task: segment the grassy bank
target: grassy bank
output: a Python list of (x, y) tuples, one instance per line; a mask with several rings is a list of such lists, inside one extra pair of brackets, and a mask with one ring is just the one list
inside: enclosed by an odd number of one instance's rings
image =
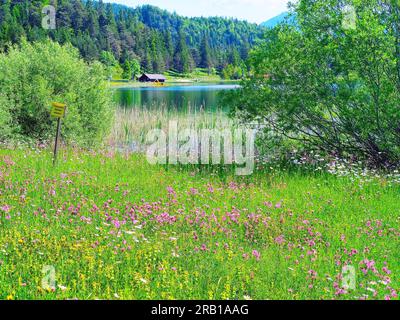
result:
[[(52, 168), (50, 151), (28, 150), (20, 151), (0, 150), (0, 299), (63, 299), (68, 298), (91, 299), (308, 299), (394, 299), (400, 283), (400, 213), (399, 188), (378, 180), (362, 184), (322, 173), (287, 172), (273, 169), (263, 170), (250, 177), (239, 178), (221, 170), (202, 172), (194, 168), (150, 166), (142, 156), (99, 152), (65, 151), (58, 167)], [(344, 265), (354, 266), (356, 274), (356, 290), (343, 290), (340, 275)], [(42, 289), (43, 266), (54, 266), (56, 279), (55, 288)]]
[[(216, 74), (209, 74), (203, 69), (197, 69), (193, 72), (188, 74), (181, 74), (172, 71), (168, 71), (164, 74), (167, 80), (164, 86), (171, 86), (178, 85), (186, 84), (217, 83), (236, 83), (239, 81), (237, 80), (222, 79), (220, 75)], [(116, 81), (110, 81), (110, 85), (113, 87), (151, 87), (155, 85), (152, 83), (142, 83), (138, 81), (118, 80)]]
[[(209, 78), (200, 80), (193, 78), (188, 78), (186, 79), (169, 79), (162, 85), (168, 87), (168, 86), (187, 85), (197, 85), (213, 83), (224, 84), (236, 84), (239, 82), (236, 80), (225, 80), (218, 78)], [(158, 87), (155, 83), (144, 83), (137, 81), (110, 81), (110, 86), (113, 88), (137, 88)]]

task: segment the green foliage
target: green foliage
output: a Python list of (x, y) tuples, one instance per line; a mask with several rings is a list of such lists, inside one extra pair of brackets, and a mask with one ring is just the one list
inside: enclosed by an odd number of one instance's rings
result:
[(231, 19), (217, 18), (185, 18), (151, 6), (141, 6), (134, 9), (119, 5), (93, 1), (74, 0), (64, 1), (57, 1), (57, 30), (44, 30), (41, 26), (43, 1), (37, 0), (5, 0), (0, 6), (0, 49), (8, 42), (18, 43), (22, 37), (26, 37), (29, 41), (36, 41), (50, 37), (54, 40), (61, 43), (69, 42), (79, 49), (82, 56), (88, 61), (101, 59), (103, 51), (111, 53), (121, 66), (127, 59), (138, 58), (143, 71), (160, 73), (170, 69), (182, 70), (187, 73), (195, 67), (201, 67), (209, 69), (215, 67), (220, 71), (233, 51), (240, 52), (240, 60), (245, 59), (251, 47), (262, 34), (262, 28), (257, 25)]
[(190, 55), (189, 49), (186, 42), (186, 37), (182, 29), (181, 31), (180, 29), (178, 46), (177, 46), (174, 58), (174, 64), (175, 66), (177, 71), (181, 73), (186, 74), (190, 73), (193, 69), (194, 67), (192, 58)]
[(245, 72), (244, 68), (240, 66), (236, 66), (231, 64), (229, 64), (223, 69), (222, 74), (222, 78), (224, 79), (228, 79), (237, 80), (243, 78)]
[(141, 71), (141, 69), (139, 61), (135, 59), (127, 59), (123, 65), (123, 78), (129, 80), (134, 79), (140, 75)]
[(111, 71), (111, 79), (113, 79), (118, 80), (123, 79), (124, 75), (124, 69), (118, 64), (112, 68)]
[(100, 62), (102, 62), (105, 66), (107, 70), (108, 80), (114, 79), (121, 79), (124, 71), (119, 64), (119, 63), (114, 56), (112, 52), (104, 51), (102, 51), (100, 58)]
[(213, 64), (211, 55), (211, 51), (209, 43), (208, 35), (205, 35), (203, 38), (201, 46), (201, 53), (200, 51), (201, 57), (201, 61), (200, 66), (209, 70), (209, 72), (210, 74), (213, 67)]
[[(295, 12), (298, 26), (284, 24), (266, 33), (265, 40), (259, 48), (252, 53), (250, 61), (253, 76), (244, 82), (242, 90), (233, 94), (232, 100), (236, 113), (246, 121), (259, 121), (270, 135), (282, 135), (310, 148), (318, 148), (341, 156), (352, 155), (368, 159), (375, 165), (389, 165), (400, 162), (400, 111), (399, 107), (400, 91), (400, 5), (398, 1), (380, 1), (376, 0), (358, 1), (320, 0), (316, 1), (301, 0), (295, 8)], [(348, 21), (349, 17), (344, 5), (354, 8), (353, 21)]]
[(11, 132), (11, 116), (9, 111), (7, 107), (7, 101), (4, 95), (0, 92), (0, 140), (4, 140), (8, 138)]
[(115, 58), (113, 54), (113, 53), (106, 51), (102, 51), (100, 58), (100, 62), (102, 62), (105, 66), (110, 67), (112, 67), (118, 64), (118, 62)]
[[(0, 54), (0, 124), (7, 124), (6, 128), (10, 129), (14, 137), (28, 138), (36, 140), (46, 140), (55, 134), (55, 122), (50, 117), (49, 112), (51, 102), (56, 101), (68, 104), (67, 114), (63, 126), (63, 137), (66, 141), (81, 144), (94, 144), (100, 142), (109, 129), (112, 120), (111, 97), (105, 82), (105, 75), (103, 67), (100, 63), (87, 64), (79, 58), (79, 52), (70, 45), (62, 46), (49, 40), (47, 41), (30, 44), (25, 41), (19, 46), (10, 47), (7, 54)], [(3, 141), (8, 137), (1, 129), (0, 137)]]

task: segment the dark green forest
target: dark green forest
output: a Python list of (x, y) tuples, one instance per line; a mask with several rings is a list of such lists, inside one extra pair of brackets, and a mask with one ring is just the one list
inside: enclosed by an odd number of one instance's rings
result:
[[(70, 43), (79, 49), (80, 53), (87, 61), (100, 60), (107, 64), (122, 66), (127, 71), (138, 61), (142, 70), (148, 72), (163, 72), (167, 70), (173, 70), (180, 73), (189, 73), (196, 68), (203, 68), (211, 72), (221, 72), (225, 67), (240, 66), (248, 56), (249, 51), (263, 34), (263, 28), (251, 23), (226, 18), (188, 18), (148, 5), (135, 8), (89, 0), (60, 0), (56, 1), (30, 0), (1, 0), (0, 11), (0, 47), (4, 49), (11, 43), (19, 43), (23, 37), (31, 42), (49, 38), (62, 44)], [(53, 4), (57, 10), (55, 30), (42, 29), (42, 7), (47, 4)]]

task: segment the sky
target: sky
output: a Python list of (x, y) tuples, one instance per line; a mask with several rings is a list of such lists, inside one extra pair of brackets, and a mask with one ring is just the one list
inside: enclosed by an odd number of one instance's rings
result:
[(250, 22), (259, 23), (266, 21), (286, 11), (288, 0), (104, 0), (104, 2), (110, 2), (122, 4), (132, 7), (135, 7), (139, 5), (150, 4), (184, 16), (193, 17), (206, 17), (210, 16), (233, 17), (242, 20), (246, 20)]

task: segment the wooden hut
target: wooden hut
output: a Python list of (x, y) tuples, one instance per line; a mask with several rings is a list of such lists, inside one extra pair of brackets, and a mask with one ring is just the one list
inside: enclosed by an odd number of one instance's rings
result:
[(166, 77), (164, 75), (158, 74), (148, 74), (144, 73), (138, 80), (141, 82), (154, 82), (163, 83), (166, 81)]

